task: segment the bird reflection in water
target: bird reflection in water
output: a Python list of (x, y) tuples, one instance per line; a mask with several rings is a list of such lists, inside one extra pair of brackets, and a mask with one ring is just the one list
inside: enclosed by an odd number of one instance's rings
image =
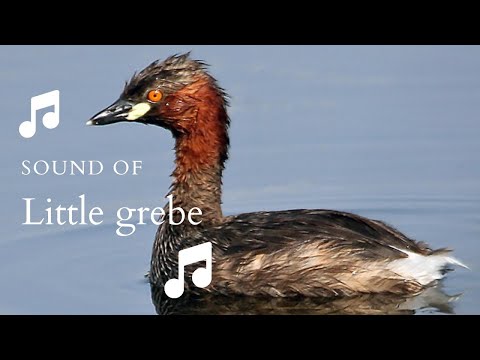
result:
[(351, 297), (346, 297), (329, 299), (323, 298), (308, 298), (302, 297), (290, 298), (254, 297), (242, 296), (236, 297), (207, 294), (194, 296), (185, 295), (179, 299), (172, 299), (168, 298), (161, 287), (151, 286), (152, 301), (155, 307), (157, 314), (162, 315), (271, 315), (393, 315), (413, 315), (422, 310), (434, 313), (454, 314), (454, 305), (461, 295), (447, 295), (440, 284), (426, 289), (421, 293), (413, 297), (406, 297), (378, 294), (368, 294)]

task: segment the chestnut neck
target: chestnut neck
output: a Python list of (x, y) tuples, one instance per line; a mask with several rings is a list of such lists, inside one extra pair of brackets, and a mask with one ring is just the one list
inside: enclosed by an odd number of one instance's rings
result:
[(197, 81), (178, 92), (169, 102), (170, 107), (177, 103), (186, 110), (179, 115), (177, 110), (175, 121), (176, 131), (173, 131), (175, 139), (175, 169), (172, 174), (173, 180), (170, 192), (173, 196), (174, 207), (181, 207), (186, 213), (195, 206), (202, 210), (202, 225), (209, 225), (221, 222), (223, 217), (221, 206), (222, 186), (222, 176), (224, 164), (228, 157), (228, 149), (229, 145), (228, 128), (229, 121), (224, 96), (211, 78), (205, 78)]

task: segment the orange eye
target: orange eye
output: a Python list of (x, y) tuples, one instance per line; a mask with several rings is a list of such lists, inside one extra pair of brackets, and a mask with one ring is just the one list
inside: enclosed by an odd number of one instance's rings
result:
[(163, 96), (162, 92), (158, 90), (152, 90), (148, 92), (147, 97), (151, 102), (157, 102), (161, 100)]

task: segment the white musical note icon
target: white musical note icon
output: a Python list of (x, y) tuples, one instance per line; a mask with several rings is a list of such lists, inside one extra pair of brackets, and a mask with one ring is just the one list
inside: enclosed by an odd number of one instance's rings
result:
[(47, 128), (50, 129), (57, 127), (60, 121), (59, 116), (59, 108), (60, 90), (55, 90), (50, 92), (39, 95), (31, 98), (31, 119), (26, 121), (22, 122), (19, 127), (19, 132), (22, 137), (27, 138), (31, 138), (36, 132), (36, 112), (40, 109), (45, 108), (50, 106), (54, 106), (54, 111), (47, 112), (43, 117), (42, 120), (43, 125)]
[(164, 287), (165, 294), (171, 298), (175, 299), (180, 297), (184, 291), (184, 267), (191, 264), (201, 261), (206, 261), (206, 268), (199, 268), (194, 271), (192, 275), (192, 281), (197, 287), (204, 288), (210, 284), (212, 279), (212, 245), (210, 241), (202, 244), (198, 245), (179, 251), (178, 271), (179, 277), (178, 279), (172, 279), (168, 280)]

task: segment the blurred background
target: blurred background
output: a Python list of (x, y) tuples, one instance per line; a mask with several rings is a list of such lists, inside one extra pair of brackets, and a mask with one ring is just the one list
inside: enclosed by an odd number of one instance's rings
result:
[[(388, 222), (415, 239), (426, 241), (434, 247), (454, 247), (456, 256), (471, 267), (470, 271), (460, 269), (450, 274), (444, 285), (448, 294), (464, 294), (454, 304), (456, 314), (480, 313), (480, 202), (480, 46), (0, 46), (0, 80), (4, 130), (0, 134), (2, 168), (0, 182), (2, 190), (0, 240), (0, 314), (154, 314), (150, 290), (142, 276), (148, 271), (152, 244), (156, 228), (153, 224), (140, 226), (131, 237), (116, 236), (116, 210), (120, 207), (163, 206), (173, 168), (172, 137), (165, 130), (151, 126), (121, 124), (94, 128), (85, 126), (86, 120), (118, 98), (126, 80), (153, 60), (192, 50), (192, 57), (204, 60), (211, 65), (211, 72), (231, 96), (231, 154), (224, 176), (224, 213), (229, 214), (248, 211), (298, 208), (325, 208), (349, 211)], [(32, 204), (32, 216), (42, 216), (47, 206), (78, 204), (80, 194), (85, 194), (87, 207), (100, 206), (104, 212), (104, 222), (98, 226), (25, 226), (25, 197), (37, 198)], [(100, 160), (106, 167), (99, 176), (22, 175), (22, 160)], [(32, 139), (23, 139), (18, 132), (19, 123), (30, 119), (30, 98), (57, 89), (61, 92), (60, 126), (50, 131), (41, 125), (41, 116), (50, 109), (39, 110), (37, 132)], [(119, 159), (128, 161), (143, 160), (143, 168), (139, 176), (116, 176), (110, 167)], [(417, 312), (426, 314), (435, 312), (427, 307)]]

